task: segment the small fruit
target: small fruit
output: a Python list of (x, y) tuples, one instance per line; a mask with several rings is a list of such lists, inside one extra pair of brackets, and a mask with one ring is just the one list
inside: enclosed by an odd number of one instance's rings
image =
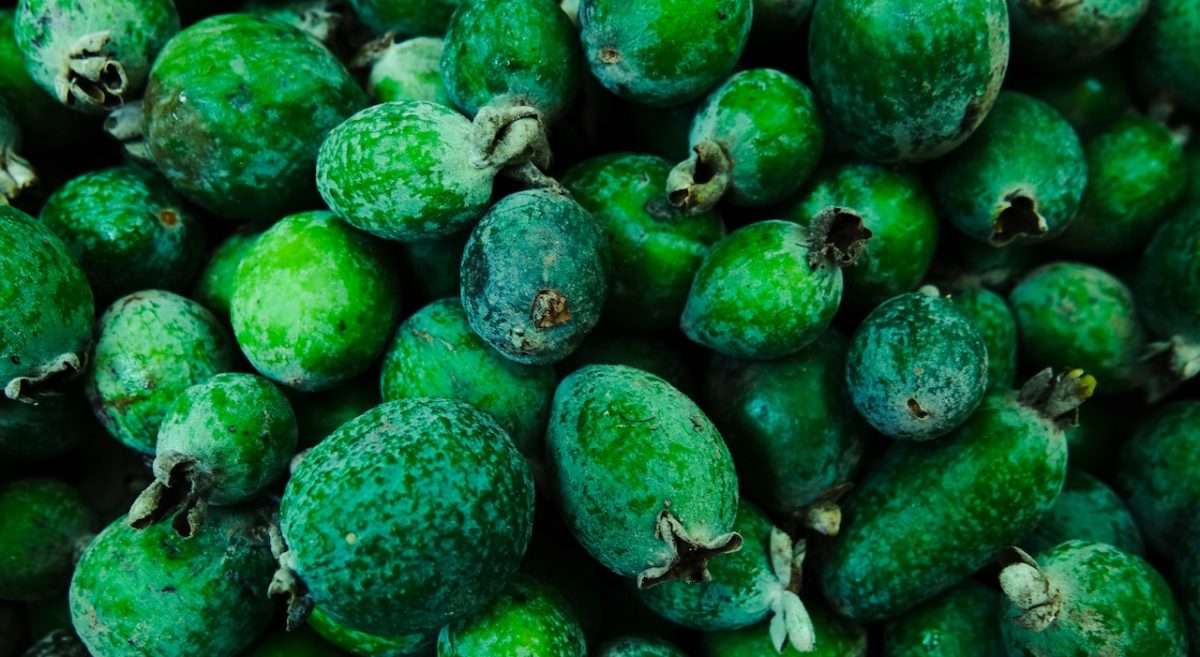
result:
[(389, 40), (387, 46), (373, 63), (367, 79), (367, 91), (372, 100), (378, 103), (397, 101), (427, 101), (451, 107), (453, 103), (441, 78), (440, 61), (445, 43), (441, 37), (424, 36), (401, 41)]
[(582, 628), (566, 600), (550, 586), (526, 575), (517, 575), (489, 605), (471, 618), (452, 623), (443, 628), (438, 639), (438, 657), (490, 657), (494, 655), (520, 655), (524, 657), (584, 657), (587, 651)]
[(1129, 52), (1133, 67), (1133, 79), (1145, 96), (1175, 104), (1180, 104), (1194, 111), (1200, 109), (1200, 51), (1195, 46), (1195, 36), (1200, 25), (1200, 6), (1190, 0), (1153, 0), (1131, 41)]
[(1150, 395), (1152, 400), (1166, 395), (1179, 384), (1200, 374), (1200, 256), (1200, 205), (1183, 208), (1160, 227), (1143, 253), (1134, 284), (1139, 313), (1147, 328), (1159, 341), (1151, 344), (1151, 366), (1156, 373), (1151, 380)]
[(1032, 533), (1019, 542), (1022, 549), (1034, 554), (1063, 542), (1076, 539), (1109, 544), (1131, 555), (1144, 556), (1144, 549), (1142, 535), (1129, 508), (1113, 490), (1096, 478), (1077, 470), (1070, 470), (1062, 491), (1046, 516)]
[(96, 515), (77, 491), (66, 483), (53, 479), (21, 479), (0, 485), (0, 545), (5, 546), (0, 553), (0, 600), (32, 601), (51, 597), (62, 592), (68, 584), (76, 556), (97, 529)]
[(307, 624), (326, 641), (353, 655), (364, 657), (427, 657), (431, 655), (437, 639), (437, 631), (391, 636), (379, 636), (350, 629), (334, 622), (318, 607), (313, 609)]
[(1013, 388), (1017, 365), (1018, 346), (1017, 323), (1013, 311), (1002, 296), (985, 287), (971, 287), (955, 291), (948, 297), (953, 305), (975, 325), (986, 346), (988, 389), (1007, 390)]
[(1008, 0), (1012, 34), (1012, 58), (1035, 70), (1051, 70), (1070, 69), (1089, 62), (1120, 45), (1133, 31), (1151, 3), (1151, 0)]
[(1117, 466), (1116, 487), (1129, 505), (1148, 544), (1159, 553), (1173, 555), (1179, 547), (1178, 541), (1200, 505), (1200, 483), (1194, 475), (1200, 461), (1200, 433), (1195, 432), (1200, 423), (1200, 401), (1181, 401), (1163, 407), (1144, 419), (1120, 451), (1116, 459)]
[(996, 619), (1000, 614), (1002, 602), (999, 592), (968, 579), (943, 594), (918, 605), (907, 612), (887, 622), (883, 627), (885, 657), (1008, 657)]

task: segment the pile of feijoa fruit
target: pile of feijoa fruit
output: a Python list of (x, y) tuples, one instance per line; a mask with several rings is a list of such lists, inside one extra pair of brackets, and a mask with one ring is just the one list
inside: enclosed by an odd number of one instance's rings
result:
[(1200, 0), (8, 0), (0, 19), (0, 657), (1195, 657), (1200, 656), (1200, 133)]

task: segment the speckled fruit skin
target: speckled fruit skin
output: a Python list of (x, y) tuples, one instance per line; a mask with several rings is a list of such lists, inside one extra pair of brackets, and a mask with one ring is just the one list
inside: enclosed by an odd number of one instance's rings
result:
[(599, 223), (584, 208), (565, 195), (550, 190), (540, 189), (514, 193), (497, 202), (474, 228), (464, 249), (461, 267), (461, 299), (472, 329), (490, 346), (509, 359), (526, 364), (548, 364), (562, 359), (575, 349), (599, 319), (608, 292), (608, 249)]
[(672, 166), (666, 160), (653, 155), (609, 154), (589, 159), (570, 169), (562, 178), (562, 184), (570, 190), (575, 199), (597, 219), (608, 241), (611, 264), (610, 294), (606, 302), (604, 318), (620, 329), (640, 333), (664, 331), (675, 327), (683, 310), (692, 279), (709, 247), (725, 234), (723, 219), (716, 210), (690, 217), (667, 202), (663, 189)]
[(1130, 55), (1134, 65), (1134, 81), (1144, 95), (1161, 97), (1173, 102), (1181, 103), (1194, 111), (1200, 108), (1200, 51), (1195, 46), (1195, 36), (1200, 27), (1200, 6), (1190, 0), (1153, 0), (1147, 12), (1131, 40)]
[(229, 324), (229, 311), (235, 285), (237, 270), (245, 256), (249, 253), (258, 233), (235, 233), (227, 238), (213, 250), (203, 270), (197, 278), (192, 292), (191, 297), (203, 305), (225, 323)]
[(82, 554), (71, 582), (69, 597), (73, 626), (93, 657), (235, 657), (264, 629), (272, 617), (273, 605), (266, 592), (274, 562), (264, 534), (262, 515), (253, 511), (214, 509), (198, 534), (184, 540), (167, 525), (156, 525), (141, 531), (129, 527), (121, 517), (100, 533)]
[(1025, 535), (1044, 517), (1062, 488), (1066, 473), (1067, 449), (1064, 431), (1033, 409), (1019, 403), (1015, 392), (992, 392), (962, 426), (942, 440), (928, 443), (897, 442), (844, 503), (841, 531), (829, 544), (820, 577), (823, 592), (838, 611), (863, 622), (894, 616), (960, 582), (988, 562), (1003, 548)]
[(596, 657), (687, 657), (685, 653), (665, 640), (649, 636), (625, 636), (613, 640), (601, 646)]
[(153, 65), (145, 97), (146, 142), (157, 166), (181, 195), (224, 217), (270, 221), (311, 205), (313, 198), (313, 169), (319, 147), (329, 131), (366, 104), (366, 96), (339, 61), (324, 47), (295, 28), (267, 19), (239, 13), (211, 17), (184, 30), (166, 45)]
[(259, 236), (239, 267), (230, 307), (233, 332), (244, 354), (259, 372), (278, 382), (305, 392), (329, 388), (364, 371), (381, 354), (399, 318), (399, 283), (394, 260), (382, 242), (355, 229), (328, 212), (313, 211), (287, 217)]
[(529, 458), (540, 459), (543, 451), (542, 439), (557, 378), (552, 366), (524, 365), (505, 358), (485, 344), (471, 329), (458, 298), (439, 300), (419, 310), (401, 324), (385, 356), (380, 384), (384, 400), (438, 397), (464, 401), (489, 414), (506, 430), (520, 451)]
[(741, 55), (749, 34), (754, 4), (752, 0), (656, 0), (633, 3), (622, 0), (580, 0), (579, 16), (584, 55), (594, 76), (611, 92), (633, 102), (659, 107), (668, 107), (699, 98), (729, 75)]
[(1135, 286), (1138, 309), (1146, 326), (1157, 337), (1167, 340), (1176, 336), (1190, 343), (1200, 343), (1200, 256), (1200, 204), (1182, 210), (1160, 227), (1144, 252), (1137, 272)]
[(372, 66), (367, 81), (367, 93), (374, 102), (409, 101), (428, 101), (451, 107), (453, 103), (441, 78), (440, 62), (444, 47), (444, 39), (426, 36), (391, 43)]
[(521, 655), (525, 657), (583, 657), (587, 651), (583, 631), (576, 616), (565, 599), (549, 585), (526, 575), (517, 575), (489, 605), (473, 618), (453, 623), (442, 629), (438, 641), (437, 657), (488, 657), (494, 655)]
[(882, 654), (886, 657), (1009, 657), (1003, 643), (996, 619), (1000, 614), (1002, 598), (998, 592), (971, 580), (967, 580), (943, 594), (925, 602), (886, 623), (883, 628), (884, 646)]
[(984, 339), (972, 320), (959, 311), (952, 302), (931, 292), (921, 291), (897, 296), (879, 306), (864, 319), (851, 339), (845, 366), (846, 383), (856, 409), (877, 430), (896, 439), (924, 441), (944, 435), (963, 423), (979, 405), (987, 388), (988, 355)]
[(1032, 554), (1055, 546), (1065, 541), (1078, 539), (1109, 544), (1127, 553), (1140, 556), (1144, 555), (1143, 538), (1129, 508), (1114, 491), (1101, 481), (1073, 468), (1068, 475), (1063, 489), (1048, 513), (1034, 532), (1020, 541), (1019, 546)]
[(1189, 638), (1188, 642), (1193, 656), (1200, 645), (1200, 515), (1190, 523), (1186, 532), (1182, 537), (1179, 554), (1173, 565), (1171, 574), (1173, 578), (1171, 582), (1176, 591), (1178, 601), (1184, 613)]
[(854, 0), (821, 0), (814, 9), (809, 38), (810, 71), (817, 96), (835, 135), (861, 157), (878, 162), (921, 161), (935, 158), (954, 149), (971, 135), (992, 109), (1004, 77), (1009, 54), (1008, 11), (1004, 0), (887, 0), (865, 3)]
[(335, 623), (359, 631), (385, 636), (425, 632), (480, 611), (501, 589), (516, 570), (530, 538), (533, 514), (533, 483), (530, 467), (501, 427), (487, 415), (460, 401), (424, 399), (386, 402), (346, 424), (308, 453), (288, 482), (281, 504), (281, 526), (292, 564), (316, 603)]
[(61, 238), (79, 262), (99, 298), (108, 299), (151, 287), (176, 291), (193, 279), (203, 259), (204, 231), (199, 219), (183, 203), (164, 179), (150, 171), (124, 166), (86, 173), (72, 180), (52, 194), (42, 207), (39, 219)]
[(381, 403), (379, 381), (369, 370), (366, 374), (323, 391), (312, 393), (288, 392), (296, 417), (298, 429), (298, 449), (307, 449), (322, 441), (342, 425)]
[[(815, 633), (814, 651), (807, 653), (799, 653), (790, 648), (782, 654), (789, 656), (802, 654), (812, 657), (865, 657), (867, 653), (867, 632), (855, 623), (830, 611), (825, 605), (814, 599), (805, 601), (813, 622)], [(755, 626), (736, 630), (703, 634), (701, 654), (707, 657), (779, 657), (780, 654), (770, 640), (766, 626)]]
[(738, 506), (737, 478), (732, 457), (714, 426), (691, 400), (657, 376), (630, 367), (618, 365), (592, 365), (577, 371), (562, 380), (555, 394), (546, 440), (551, 486), (570, 531), (592, 556), (617, 574), (642, 580), (659, 574), (652, 570), (669, 568), (675, 561), (677, 549), (655, 531), (662, 517), (671, 516), (683, 526), (676, 533), (686, 534), (690, 543), (718, 548), (730, 541)]
[(70, 110), (50, 96), (32, 77), (25, 68), (23, 57), (16, 41), (15, 32), (16, 11), (14, 7), (0, 9), (0, 92), (15, 116), (25, 139), (53, 152), (66, 144), (76, 144), (87, 138), (87, 130), (91, 125), (84, 115)]
[(0, 600), (31, 601), (51, 597), (63, 590), (69, 581), (77, 548), (96, 529), (97, 519), (81, 495), (69, 485), (55, 479), (21, 479), (0, 485), (0, 542), (4, 547), (0, 554)]
[[(572, 102), (580, 87), (583, 72), (577, 33), (568, 17), (555, 0), (468, 0), (454, 13), (447, 28), (441, 64), (442, 78), (449, 96), (458, 108), (471, 117), (485, 106), (524, 105), (535, 107), (549, 122), (558, 118)], [(520, 33), (512, 31), (514, 25), (521, 25)]]
[(382, 238), (411, 242), (443, 238), (464, 228), (485, 212), (492, 193), (492, 184), (499, 168), (482, 161), (472, 142), (472, 123), (450, 107), (422, 101), (402, 101), (379, 104), (363, 110), (333, 130), (321, 147), (317, 161), (317, 187), (329, 207), (351, 225)]
[(1013, 386), (1017, 365), (1018, 337), (1016, 318), (1004, 297), (985, 287), (974, 287), (955, 291), (948, 297), (952, 304), (975, 325), (986, 346), (988, 388), (994, 390), (1008, 390)]
[(1078, 136), (1066, 119), (1049, 105), (1030, 96), (1007, 91), (1000, 94), (992, 111), (976, 133), (963, 146), (939, 161), (934, 177), (934, 191), (939, 208), (955, 228), (972, 238), (999, 246), (1040, 241), (1056, 236), (1066, 229), (1078, 212), (1087, 183), (1087, 160)]
[(42, 224), (19, 210), (3, 204), (0, 208), (0, 306), (6, 310), (0, 316), (0, 382), (7, 397), (32, 399), (35, 384), (51, 373), (80, 371), (87, 362), (94, 319), (93, 296), (86, 277), (64, 243)]
[(1027, 275), (1010, 293), (1009, 299), (1019, 330), (1022, 352), (1029, 361), (1040, 367), (1080, 367), (1097, 378), (1099, 393), (1110, 393), (1128, 390), (1138, 383), (1139, 362), (1145, 343), (1144, 333), (1138, 321), (1132, 293), (1120, 280), (1101, 269), (1080, 263), (1057, 262), (1040, 267)]
[(290, 632), (279, 630), (268, 634), (243, 653), (241, 657), (342, 657), (346, 654), (334, 647), (310, 629), (303, 627), (297, 630)]
[(328, 642), (352, 654), (362, 657), (427, 657), (432, 655), (436, 646), (437, 631), (426, 633), (404, 634), (396, 636), (380, 636), (358, 631), (339, 625), (327, 616), (318, 606), (308, 618), (308, 625)]
[(1185, 530), (1200, 502), (1200, 483), (1194, 475), (1200, 464), (1200, 435), (1195, 430), (1200, 424), (1200, 402), (1182, 401), (1163, 407), (1142, 422), (1122, 449), (1117, 459), (1116, 489), (1129, 505), (1148, 544), (1158, 552), (1169, 555), (1177, 551), (1179, 538)]
[(1052, 623), (1039, 632), (1021, 628), (1013, 621), (1022, 613), (1014, 604), (1006, 604), (1001, 629), (1010, 654), (1055, 655), (1158, 655), (1165, 657), (1185, 657), (1187, 653), (1186, 630), (1182, 613), (1163, 577), (1146, 561), (1107, 544), (1072, 540), (1035, 555), (1037, 563), (1063, 605)]
[[(70, 0), (19, 0), (15, 25), (16, 43), (24, 56), (27, 71), (44, 90), (69, 107), (91, 113), (103, 113), (138, 97), (156, 55), (163, 46), (180, 28), (179, 16), (172, 0), (96, 0), (83, 4)], [(98, 64), (105, 59), (123, 70), (124, 85), (112, 79), (111, 66), (89, 72), (88, 61)], [(74, 62), (76, 69), (67, 69)]]
[(851, 480), (867, 445), (867, 427), (854, 411), (845, 383), (844, 370), (847, 339), (831, 328), (813, 343), (794, 355), (772, 360), (748, 361), (719, 355), (710, 360), (704, 381), (705, 407), (733, 452), (745, 494), (774, 514), (787, 517), (796, 516), (836, 486)]
[(1123, 68), (1115, 56), (1106, 56), (1077, 70), (1039, 78), (1028, 87), (1029, 93), (1050, 105), (1063, 115), (1073, 126), (1081, 138), (1088, 139), (1097, 135), (1113, 121), (1122, 117), (1133, 104), (1131, 90)]
[(1120, 45), (1133, 32), (1152, 0), (1008, 0), (1009, 13), (1011, 22), (1012, 56), (1015, 61), (1040, 71), (1070, 69), (1089, 62)]
[(234, 367), (234, 345), (227, 332), (213, 315), (197, 303), (170, 292), (149, 290), (128, 295), (114, 302), (99, 320), (92, 367), (85, 380), (87, 394), (96, 416), (114, 438), (133, 449), (146, 454), (154, 454), (158, 429), (175, 398), (189, 387)]
[(361, 20), (374, 32), (380, 34), (392, 31), (402, 35), (439, 35), (444, 33), (451, 16), (457, 6), (464, 4), (464, 0), (350, 0), (350, 4)]

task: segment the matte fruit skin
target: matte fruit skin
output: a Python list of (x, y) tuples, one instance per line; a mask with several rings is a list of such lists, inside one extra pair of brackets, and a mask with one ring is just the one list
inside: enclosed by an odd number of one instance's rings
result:
[(366, 95), (329, 51), (297, 29), (268, 19), (241, 14), (228, 14), (209, 18), (184, 30), (166, 45), (152, 67), (145, 97), (146, 142), (156, 164), (180, 194), (222, 217), (269, 221), (311, 205), (313, 198), (313, 169), (319, 147), (329, 131), (366, 104)]
[(1100, 59), (1077, 70), (1045, 77), (1029, 86), (1029, 93), (1050, 105), (1064, 116), (1072, 125), (1083, 140), (1093, 138), (1128, 111), (1133, 104), (1131, 90), (1123, 68), (1114, 55)]
[(550, 190), (540, 189), (513, 193), (495, 204), (473, 230), (465, 248), (461, 265), (461, 299), (472, 329), (492, 347), (507, 358), (526, 364), (548, 364), (562, 359), (575, 349), (597, 322), (607, 296), (608, 251), (599, 223), (582, 207), (568, 197)]
[(31, 601), (50, 597), (63, 591), (70, 579), (77, 550), (96, 528), (97, 522), (95, 514), (76, 490), (61, 481), (50, 479), (20, 479), (0, 486), (0, 544), (5, 545), (0, 555), (0, 600)]
[(603, 318), (622, 330), (643, 333), (664, 331), (675, 327), (683, 310), (692, 279), (709, 247), (724, 235), (723, 218), (714, 210), (691, 217), (668, 203), (663, 190), (672, 165), (658, 156), (621, 153), (604, 155), (589, 159), (570, 169), (561, 180), (577, 201), (597, 219), (608, 241), (611, 264), (610, 291)]
[(855, 0), (821, 0), (813, 11), (809, 44), (810, 71), (817, 96), (835, 135), (861, 157), (878, 162), (926, 161), (951, 151), (971, 135), (992, 109), (1004, 77), (1009, 54), (1008, 12), (1004, 0), (951, 0), (933, 3), (922, 0), (888, 0), (863, 4)]
[(996, 620), (1000, 613), (1003, 600), (1001, 594), (995, 590), (969, 579), (942, 594), (919, 605), (904, 614), (889, 621), (884, 625), (884, 648), (882, 654), (886, 657), (1008, 657)]
[(624, 636), (602, 645), (596, 657), (688, 657), (681, 650), (664, 640), (649, 636)]
[(361, 20), (373, 31), (378, 34), (394, 31), (402, 35), (439, 35), (444, 33), (451, 16), (457, 6), (464, 4), (464, 0), (350, 0), (350, 4)]
[(234, 657), (257, 637), (270, 621), (274, 605), (266, 595), (273, 565), (260, 514), (252, 511), (213, 509), (199, 532), (187, 540), (175, 534), (169, 524), (158, 524), (139, 531), (128, 526), (124, 517), (117, 519), (98, 535), (81, 556), (71, 583), (69, 598), (73, 626), (93, 657)]
[(1144, 252), (1137, 272), (1135, 286), (1138, 309), (1147, 328), (1158, 338), (1167, 339), (1177, 336), (1191, 343), (1200, 342), (1200, 257), (1196, 257), (1200, 252), (1200, 205), (1183, 209), (1160, 227)]
[(1113, 490), (1099, 480), (1073, 468), (1068, 474), (1062, 491), (1046, 516), (1035, 531), (1020, 542), (1021, 547), (1032, 554), (1055, 546), (1063, 542), (1076, 539), (1109, 544), (1131, 555), (1144, 556), (1144, 546), (1141, 533), (1129, 508)]
[(522, 365), (504, 357), (486, 345), (471, 329), (458, 298), (449, 298), (435, 302), (419, 310), (401, 324), (385, 356), (380, 384), (384, 400), (438, 397), (464, 401), (489, 414), (503, 427), (521, 452), (531, 459), (540, 460), (544, 450), (542, 441), (557, 378), (551, 365)]
[(1170, 101), (1180, 103), (1194, 111), (1200, 108), (1200, 52), (1195, 47), (1195, 35), (1200, 28), (1200, 6), (1189, 0), (1154, 0), (1131, 40), (1130, 55), (1134, 65), (1134, 80), (1145, 96), (1162, 97)]
[(258, 235), (257, 233), (235, 233), (227, 238), (213, 250), (192, 291), (191, 297), (203, 305), (226, 324), (229, 323), (230, 304), (235, 286), (237, 270), (245, 256), (249, 253)]
[(327, 641), (351, 654), (363, 657), (425, 657), (433, 654), (438, 632), (409, 634), (383, 637), (350, 629), (336, 623), (317, 607), (308, 618), (308, 625)]
[(895, 444), (845, 502), (840, 533), (830, 542), (820, 577), (822, 589), (836, 610), (862, 622), (894, 616), (956, 584), (993, 559), (998, 551), (1030, 532), (1045, 515), (1062, 488), (1066, 473), (1067, 450), (1064, 432), (1033, 409), (1018, 403), (1015, 392), (991, 392), (972, 416), (950, 436), (932, 443), (903, 442)]
[(900, 295), (880, 305), (865, 318), (851, 339), (845, 366), (846, 383), (855, 407), (866, 421), (879, 431), (896, 439), (923, 441), (944, 435), (963, 423), (979, 405), (987, 388), (988, 354), (983, 337), (972, 321), (957, 309), (952, 302), (931, 292), (921, 291)]
[(662, 378), (689, 397), (694, 398), (698, 387), (697, 377), (687, 353), (677, 341), (659, 336), (631, 336), (626, 334), (594, 332), (568, 358), (557, 364), (556, 369), (561, 378), (585, 366), (598, 364), (625, 365), (648, 372)]
[(304, 582), (314, 601), (336, 624), (383, 637), (426, 632), (479, 611), (498, 593), (517, 568), (530, 538), (533, 514), (533, 483), (530, 467), (495, 420), (461, 401), (424, 399), (386, 402), (344, 425), (308, 453), (287, 483), (280, 511), (282, 533), (287, 542), (292, 568)]
[(954, 291), (949, 298), (953, 305), (975, 325), (986, 345), (988, 388), (992, 390), (1007, 390), (1013, 387), (1017, 365), (1018, 338), (1016, 318), (1004, 297), (983, 286)]
[(158, 290), (147, 290), (122, 297), (112, 304), (98, 322), (93, 364), (85, 381), (88, 398), (97, 417), (113, 437), (130, 448), (146, 454), (154, 454), (158, 429), (175, 398), (189, 387), (234, 367), (234, 344), (218, 320), (198, 303), (172, 293)]
[(678, 105), (698, 98), (721, 82), (733, 69), (745, 45), (752, 24), (753, 0), (654, 0), (650, 2), (630, 3), (619, 0), (580, 0), (579, 16), (584, 55), (593, 74), (610, 91), (632, 102), (659, 107)]
[[(1079, 2), (1052, 0), (1008, 0), (1012, 34), (1012, 55), (1015, 60), (1037, 70), (1058, 70), (1078, 67), (1117, 47), (1126, 40), (1146, 12), (1152, 0), (1086, 0)], [(1039, 5), (1046, 8), (1039, 11)]]
[(428, 101), (451, 107), (453, 103), (441, 78), (440, 61), (444, 47), (443, 38), (425, 36), (392, 43), (371, 67), (367, 83), (367, 91), (372, 100), (378, 103), (396, 101)]
[[(815, 633), (814, 651), (804, 654), (813, 657), (865, 657), (867, 653), (867, 632), (854, 622), (832, 612), (824, 605), (815, 600), (804, 602), (811, 615)], [(737, 630), (707, 633), (702, 638), (702, 655), (709, 657), (776, 657), (780, 654), (771, 641), (766, 626), (754, 626)], [(800, 654), (789, 648), (784, 655)]]
[(289, 395), (296, 417), (298, 429), (298, 449), (307, 449), (322, 441), (342, 425), (378, 405), (381, 400), (378, 380), (369, 373), (324, 391), (313, 393), (303, 393), (292, 391)]
[(1132, 511), (1148, 544), (1161, 554), (1172, 555), (1178, 548), (1178, 537), (1182, 536), (1200, 502), (1200, 484), (1194, 475), (1200, 461), (1200, 435), (1195, 430), (1200, 422), (1200, 402), (1184, 401), (1162, 407), (1143, 421), (1122, 449), (1117, 459), (1116, 489), (1120, 492)]
[(520, 655), (528, 657), (583, 657), (587, 651), (582, 627), (566, 600), (550, 586), (526, 575), (517, 575), (491, 604), (474, 617), (455, 622), (442, 629), (438, 641), (438, 657), (485, 657), (493, 655)]
[(244, 354), (259, 372), (278, 382), (303, 391), (325, 390), (366, 370), (384, 349), (399, 317), (399, 282), (394, 259), (382, 242), (351, 227), (330, 212), (312, 211), (287, 217), (259, 236), (240, 264), (230, 307), (233, 332)]

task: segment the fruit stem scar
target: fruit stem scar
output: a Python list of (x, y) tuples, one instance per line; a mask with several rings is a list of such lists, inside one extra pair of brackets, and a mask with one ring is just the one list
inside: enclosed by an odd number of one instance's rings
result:
[(56, 92), (60, 101), (69, 106), (78, 104), (93, 105), (106, 109), (114, 109), (124, 104), (123, 95), (128, 87), (128, 79), (121, 63), (110, 58), (104, 52), (110, 38), (110, 32), (104, 31), (85, 35), (79, 38), (68, 53), (64, 68), (55, 81)]
[(667, 197), (671, 204), (684, 209), (691, 215), (701, 214), (710, 210), (717, 204), (727, 191), (731, 182), (732, 162), (725, 150), (719, 143), (711, 140), (705, 140), (694, 146), (692, 155), (686, 160), (676, 165), (668, 175), (666, 189)]
[(823, 265), (844, 267), (854, 265), (865, 249), (868, 241), (872, 236), (872, 232), (866, 228), (860, 215), (851, 209), (841, 207), (831, 206), (818, 212), (813, 218), (810, 226), (808, 262), (810, 269), (814, 270)]
[(1022, 192), (1013, 192), (1005, 197), (1005, 201), (995, 216), (992, 233), (988, 241), (995, 246), (1004, 246), (1023, 236), (1038, 237), (1046, 234), (1048, 230), (1047, 223), (1037, 210), (1037, 201)]
[(563, 325), (570, 321), (572, 317), (567, 297), (560, 291), (556, 289), (542, 289), (535, 294), (531, 307), (531, 318), (535, 327), (539, 329), (545, 329)]
[(1055, 622), (1062, 611), (1062, 595), (1041, 570), (1031, 556), (1016, 547), (1009, 547), (1001, 556), (1001, 561), (1006, 563), (999, 575), (1000, 586), (1013, 605), (1023, 613), (1012, 620), (1019, 627), (1034, 632), (1041, 632)]
[(930, 413), (924, 409), (916, 399), (910, 397), (907, 401), (907, 407), (910, 414), (915, 418), (919, 420), (923, 420), (930, 417)]
[(656, 537), (662, 540), (668, 547), (672, 556), (667, 564), (648, 567), (636, 576), (638, 589), (647, 589), (665, 582), (680, 579), (692, 583), (708, 580), (710, 576), (707, 567), (708, 562), (718, 555), (736, 551), (742, 547), (742, 537), (734, 531), (707, 541), (690, 537), (680, 522), (666, 509), (659, 514), (655, 530)]

